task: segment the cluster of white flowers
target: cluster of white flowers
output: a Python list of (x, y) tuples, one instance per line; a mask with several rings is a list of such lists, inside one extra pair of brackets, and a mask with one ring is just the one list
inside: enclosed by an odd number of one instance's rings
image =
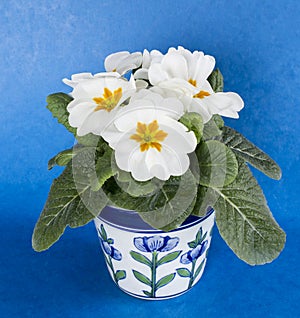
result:
[[(105, 60), (105, 72), (93, 75), (89, 73), (83, 73), (72, 75), (71, 80), (63, 79), (65, 83), (73, 88), (71, 95), (73, 99), (67, 108), (69, 114), (69, 122), (71, 126), (77, 128), (77, 134), (81, 136), (91, 133), (101, 136), (115, 151), (115, 157), (118, 168), (131, 173), (137, 181), (145, 181), (155, 177), (166, 181), (171, 175), (179, 176), (185, 173), (189, 166), (189, 159), (188, 154), (194, 151), (197, 145), (197, 141), (193, 132), (188, 130), (178, 119), (187, 112), (195, 112), (200, 114), (206, 123), (215, 113), (227, 117), (238, 118), (238, 112), (245, 106), (239, 94), (230, 92), (224, 93), (215, 93), (207, 80), (215, 66), (215, 58), (198, 51), (191, 52), (183, 47), (176, 49), (171, 47), (165, 55), (157, 50), (131, 53), (127, 52), (120, 52), (109, 55)], [(128, 81), (123, 75), (133, 70)]]

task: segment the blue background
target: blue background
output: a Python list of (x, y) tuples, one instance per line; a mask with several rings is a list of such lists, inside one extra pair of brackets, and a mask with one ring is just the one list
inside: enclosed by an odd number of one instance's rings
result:
[[(214, 1), (210, 0), (188, 1), (74, 1), (69, 0), (33, 1), (0, 1), (0, 110), (1, 144), (0, 167), (0, 207), (1, 211), (0, 234), (1, 247), (0, 290), (0, 315), (4, 317), (125, 317), (133, 315), (137, 317), (297, 317), (299, 313), (299, 181), (300, 28), (299, 24), (300, 2), (295, 0), (285, 1)], [(73, 138), (51, 115), (45, 107), (45, 99), (48, 94), (60, 91), (69, 92), (61, 79), (77, 72), (89, 71), (95, 73), (103, 70), (103, 62), (106, 55), (119, 50), (132, 51), (155, 48), (165, 52), (168, 47), (182, 45), (191, 50), (201, 50), (216, 57), (217, 63), (225, 78), (225, 90), (238, 92), (243, 98), (246, 105), (238, 120), (227, 120), (227, 124), (233, 126), (273, 157), (282, 166), (283, 178), (278, 182), (271, 180), (259, 173), (255, 173), (265, 192), (270, 207), (279, 223), (287, 233), (287, 246), (277, 261), (265, 266), (250, 267), (236, 258), (215, 231), (207, 268), (200, 283), (188, 293), (176, 299), (159, 302), (148, 302), (132, 298), (117, 289), (108, 276), (93, 225), (66, 232), (61, 240), (48, 251), (38, 254), (31, 250), (31, 232), (45, 201), (53, 178), (60, 173), (59, 169), (47, 172), (47, 160), (61, 150), (73, 145)]]

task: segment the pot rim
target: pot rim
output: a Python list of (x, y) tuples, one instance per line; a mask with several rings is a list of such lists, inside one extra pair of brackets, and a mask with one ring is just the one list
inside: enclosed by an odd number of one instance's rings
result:
[[(138, 212), (132, 210), (128, 210), (109, 205), (103, 209), (99, 215), (95, 218), (115, 228), (129, 232), (135, 233), (156, 234), (161, 234), (167, 232), (153, 228), (141, 219)], [(203, 217), (199, 217), (190, 215), (183, 223), (180, 227), (168, 232), (171, 233), (185, 229), (193, 226), (199, 224), (211, 216), (215, 212), (213, 208), (209, 207), (206, 213)], [(145, 228), (138, 227), (134, 227), (134, 225), (131, 227), (127, 225), (116, 224), (113, 219), (114, 215), (118, 221), (120, 219), (115, 216), (121, 212), (123, 217), (125, 212), (127, 218), (133, 218), (138, 219), (138, 223), (142, 224)], [(106, 212), (101, 217), (102, 212), (107, 208), (111, 210), (110, 212)]]

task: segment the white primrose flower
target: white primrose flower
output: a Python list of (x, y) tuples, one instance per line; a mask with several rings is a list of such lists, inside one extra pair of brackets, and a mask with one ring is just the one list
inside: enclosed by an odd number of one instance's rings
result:
[[(129, 104), (120, 111), (111, 126), (103, 132), (102, 136), (115, 151), (115, 156), (116, 162), (119, 168), (132, 174), (133, 178), (139, 181), (146, 181), (155, 177), (161, 180), (168, 180), (171, 175), (175, 176), (179, 176), (185, 173), (189, 166), (189, 158), (187, 154), (192, 152), (196, 149), (197, 141), (195, 135), (182, 124), (177, 121), (184, 112), (184, 107), (178, 99), (170, 98), (163, 99), (160, 95), (144, 90), (133, 96)], [(144, 99), (140, 98), (144, 95)]]
[(215, 60), (212, 56), (206, 55), (202, 52), (198, 51), (191, 52), (179, 46), (178, 49), (170, 48), (168, 52), (162, 59), (160, 63), (152, 63), (149, 69), (149, 79), (151, 84), (162, 88), (176, 91), (179, 97), (184, 104), (187, 112), (196, 112), (202, 115), (204, 122), (209, 121), (213, 114), (217, 114), (228, 117), (234, 118), (238, 118), (238, 112), (242, 109), (244, 105), (243, 101), (239, 95), (233, 92), (219, 93), (215, 93), (207, 80), (208, 76), (212, 73), (215, 65)]
[(104, 129), (113, 119), (116, 115), (122, 103), (130, 97), (136, 91), (135, 83), (132, 76), (129, 81), (123, 78), (117, 73), (101, 73), (94, 76), (91, 75), (85, 78), (81, 77), (77, 74), (72, 76), (72, 80), (68, 83), (65, 79), (64, 82), (74, 88), (70, 95), (74, 98), (67, 107), (69, 114), (69, 124), (73, 127), (77, 128), (77, 135), (82, 136), (91, 133), (98, 135), (100, 135)]
[(160, 51), (156, 50), (149, 51), (145, 49), (143, 52), (141, 68), (137, 70), (134, 74), (135, 79), (143, 79), (148, 80), (148, 70), (151, 64), (154, 63), (158, 63), (162, 61), (163, 55)]
[(121, 75), (122, 75), (133, 69), (139, 68), (142, 62), (142, 54), (141, 52), (137, 52), (131, 53), (127, 51), (122, 51), (120, 52), (114, 53), (107, 56), (104, 63), (105, 68), (107, 72), (117, 72)]

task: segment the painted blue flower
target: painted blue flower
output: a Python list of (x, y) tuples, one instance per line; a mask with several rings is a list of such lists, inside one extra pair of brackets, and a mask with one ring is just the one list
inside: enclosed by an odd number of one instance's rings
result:
[(208, 240), (205, 240), (205, 241), (198, 245), (197, 246), (181, 256), (180, 262), (183, 264), (188, 264), (199, 258), (205, 252), (207, 248), (208, 242)]
[(120, 261), (122, 259), (122, 255), (120, 251), (115, 248), (109, 243), (101, 238), (100, 237), (101, 246), (103, 250), (106, 254), (110, 256), (114, 259)]
[(168, 236), (164, 236), (166, 237), (155, 235), (157, 236), (145, 237), (138, 237), (134, 239), (134, 244), (136, 248), (143, 252), (155, 252), (153, 251), (162, 252), (166, 252), (171, 250), (176, 247), (179, 241), (179, 238), (175, 237), (176, 238), (171, 238)]

